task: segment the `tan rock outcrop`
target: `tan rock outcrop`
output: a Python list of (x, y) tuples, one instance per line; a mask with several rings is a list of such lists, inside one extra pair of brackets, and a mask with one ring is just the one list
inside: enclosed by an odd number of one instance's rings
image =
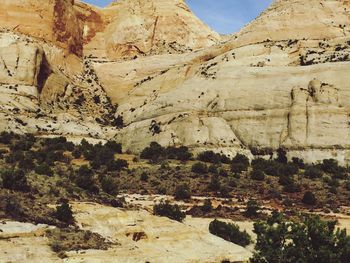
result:
[[(276, 0), (266, 11), (235, 35), (222, 37), (208, 28), (192, 14), (183, 0), (118, 1), (102, 9), (77, 1), (48, 1), (41, 5), (35, 0), (16, 0), (3, 2), (0, 18), (5, 28), (0, 37), (0, 77), (4, 96), (1, 100), (2, 119), (1, 128), (21, 132), (40, 132), (80, 136), (90, 136), (102, 139), (113, 136), (123, 144), (127, 150), (138, 152), (152, 141), (157, 141), (164, 145), (187, 145), (195, 151), (211, 149), (233, 155), (238, 152), (259, 154), (273, 151), (280, 147), (288, 148), (290, 155), (305, 155), (306, 160), (313, 161), (331, 157), (343, 162), (350, 162), (349, 114), (350, 9), (349, 1), (313, 0)], [(118, 116), (123, 118), (124, 129), (119, 130), (114, 127)], [(21, 125), (13, 120), (23, 117), (27, 125)], [(36, 120), (38, 110), (43, 111)], [(69, 21), (64, 26), (62, 20)]]

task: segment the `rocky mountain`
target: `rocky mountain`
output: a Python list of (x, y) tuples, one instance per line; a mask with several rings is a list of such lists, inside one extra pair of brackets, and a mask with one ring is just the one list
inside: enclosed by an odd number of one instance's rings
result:
[(280, 147), (287, 148), (289, 156), (304, 157), (308, 162), (328, 158), (335, 158), (342, 162), (348, 162), (350, 158), (350, 100), (350, 0), (276, 0), (266, 11), (235, 35), (223, 37), (214, 32), (193, 15), (184, 0), (119, 0), (102, 10), (79, 1), (63, 0), (38, 1), (34, 0), (4, 0), (0, 8), (1, 31), (0, 36), (0, 129), (35, 133), (41, 135), (66, 135), (74, 138), (89, 137), (97, 139), (114, 138), (123, 143), (124, 148), (137, 153), (152, 141), (157, 141), (163, 145), (185, 145), (196, 151), (210, 149), (232, 155), (241, 152), (251, 155), (268, 155)]

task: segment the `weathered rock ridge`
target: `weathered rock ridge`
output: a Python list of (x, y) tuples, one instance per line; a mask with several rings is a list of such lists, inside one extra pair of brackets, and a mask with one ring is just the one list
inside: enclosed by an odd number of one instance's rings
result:
[(233, 155), (237, 152), (252, 154), (267, 154), (281, 147), (288, 149), (290, 155), (304, 156), (307, 161), (316, 161), (325, 158), (335, 158), (342, 162), (350, 162), (350, 100), (350, 2), (346, 0), (277, 0), (256, 19), (235, 35), (222, 37), (211, 30), (193, 15), (183, 0), (117, 1), (102, 9), (77, 1), (60, 0), (53, 1), (13, 0), (4, 2), (0, 9), (0, 19), (3, 29), (0, 34), (0, 105), (1, 129), (19, 132), (91, 137), (99, 139), (115, 137), (127, 150), (138, 152), (152, 141), (157, 141), (164, 145), (187, 145), (195, 151), (211, 149)]

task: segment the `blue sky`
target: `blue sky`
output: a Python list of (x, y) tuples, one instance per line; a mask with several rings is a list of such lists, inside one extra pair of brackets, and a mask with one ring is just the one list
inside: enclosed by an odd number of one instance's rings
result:
[[(225, 34), (232, 33), (237, 31), (260, 14), (265, 9), (271, 4), (272, 0), (186, 0), (187, 4), (191, 7), (192, 11), (202, 20), (216, 31)], [(102, 7), (108, 5), (112, 0), (82, 0)]]

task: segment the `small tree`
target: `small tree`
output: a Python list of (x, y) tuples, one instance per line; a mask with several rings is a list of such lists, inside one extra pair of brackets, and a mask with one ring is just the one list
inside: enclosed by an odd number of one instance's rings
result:
[(317, 201), (316, 197), (315, 196), (312, 192), (308, 191), (306, 191), (302, 199), (302, 202), (307, 205), (316, 205)]
[(204, 202), (202, 207), (201, 208), (203, 212), (208, 213), (212, 211), (213, 207), (212, 208), (212, 203), (210, 199), (206, 199)]
[(321, 178), (322, 176), (322, 171), (316, 167), (314, 166), (307, 166), (305, 169), (304, 176), (311, 179)]
[(260, 205), (254, 200), (249, 200), (247, 204), (245, 214), (246, 216), (251, 218), (255, 218), (259, 216), (259, 212), (261, 209)]
[(287, 157), (286, 156), (287, 153), (286, 152), (283, 148), (279, 148), (277, 151), (277, 155), (278, 155), (276, 160), (281, 163), (282, 163), (286, 164), (288, 161)]
[(62, 205), (57, 206), (56, 209), (55, 215), (57, 219), (69, 225), (70, 225), (74, 223), (74, 219), (72, 210), (70, 205), (69, 205), (67, 200), (65, 200), (60, 204)]
[(335, 230), (336, 222), (329, 222), (321, 220), (319, 216), (305, 216), (301, 218), (296, 222), (290, 220), (286, 220), (283, 215), (277, 212), (273, 212), (266, 222), (259, 222), (254, 224), (254, 231), (257, 235), (257, 241), (254, 256), (249, 261), (253, 263), (275, 263), (286, 262), (327, 263), (331, 262), (344, 263), (350, 262), (350, 237), (346, 235), (346, 230)]
[(40, 175), (53, 176), (53, 171), (49, 165), (45, 163), (43, 163), (35, 167), (35, 173), (39, 174)]
[(82, 188), (91, 192), (95, 192), (96, 190), (96, 188), (93, 176), (93, 172), (88, 166), (84, 165), (82, 166), (81, 166), (77, 172), (76, 177), (75, 183), (76, 183), (78, 187)]
[(260, 170), (253, 170), (251, 174), (251, 178), (254, 180), (259, 181), (264, 181), (265, 179), (265, 174)]
[(208, 173), (208, 168), (206, 164), (200, 162), (196, 162), (198, 163), (193, 164), (191, 170), (193, 172), (199, 174), (204, 174)]
[(168, 201), (166, 202), (162, 202), (153, 206), (153, 211), (155, 215), (164, 216), (177, 221), (182, 222), (186, 216), (186, 214), (182, 212), (181, 211), (179, 206), (175, 204), (176, 205), (171, 205)]
[(215, 219), (215, 220), (210, 223), (209, 228), (209, 232), (212, 234), (222, 238), (228, 241), (244, 247), (248, 245), (252, 242), (251, 238), (247, 232), (245, 231), (240, 231), (239, 226), (235, 224), (227, 223), (220, 221)]
[(6, 169), (8, 170), (4, 170), (0, 171), (0, 173), (2, 180), (2, 184), (4, 188), (19, 191), (26, 192), (30, 190), (25, 173), (21, 170), (13, 169)]
[(191, 198), (191, 191), (188, 185), (186, 184), (180, 184), (182, 185), (178, 185), (175, 190), (174, 196), (176, 200), (187, 200)]
[(109, 194), (112, 195), (117, 195), (118, 193), (118, 185), (116, 180), (110, 176), (102, 176), (100, 179), (101, 187), (104, 192)]

